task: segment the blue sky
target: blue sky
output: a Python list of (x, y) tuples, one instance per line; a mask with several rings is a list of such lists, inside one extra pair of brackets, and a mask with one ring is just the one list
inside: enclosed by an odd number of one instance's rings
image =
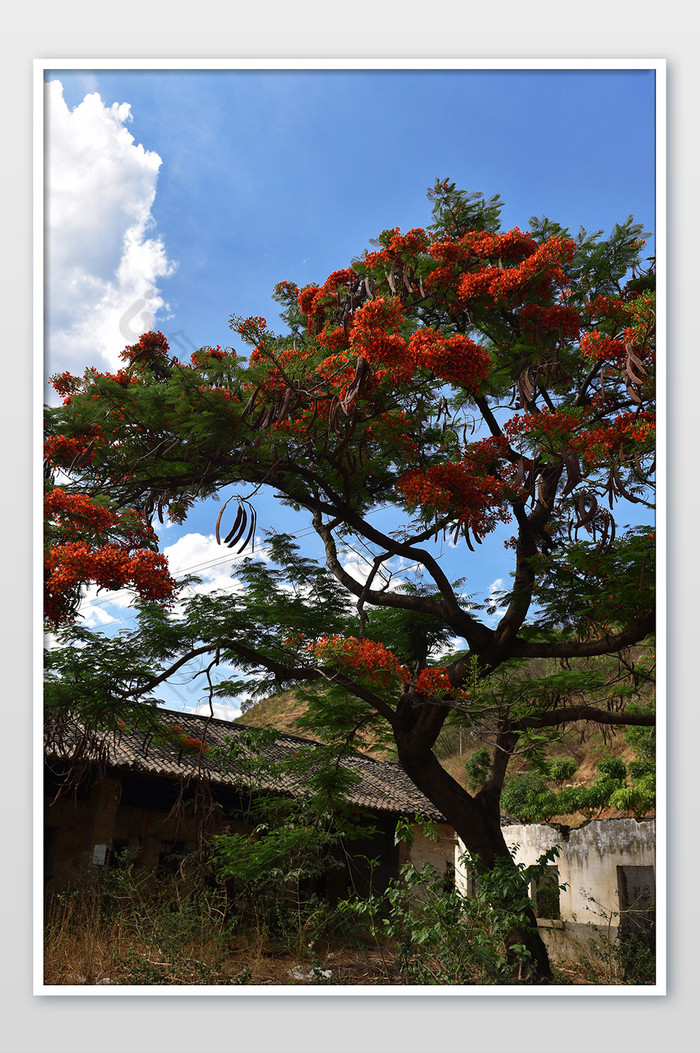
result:
[[(503, 225), (526, 227), (530, 216), (545, 214), (571, 228), (608, 229), (631, 214), (652, 232), (655, 206), (654, 71), (627, 69), (400, 70), (47, 70), (46, 301), (47, 372), (116, 366), (118, 352), (145, 328), (161, 328), (181, 358), (202, 344), (242, 347), (227, 325), (230, 314), (263, 314), (274, 329), (279, 318), (270, 292), (278, 280), (319, 281), (360, 254), (383, 228), (425, 226), (431, 218), (425, 191), (438, 176), (504, 199)], [(209, 504), (191, 515), (185, 525), (162, 530), (162, 544), (177, 571), (222, 559), (212, 537), (218, 506)], [(499, 544), (492, 558), (484, 549), (468, 589), (483, 594), (509, 571)], [(130, 618), (129, 608), (103, 596), (90, 598), (89, 617), (109, 631)], [(206, 588), (230, 580), (227, 566), (211, 569)], [(259, 506), (260, 523), (277, 515), (271, 501)], [(195, 705), (197, 697), (181, 694), (179, 704)]]

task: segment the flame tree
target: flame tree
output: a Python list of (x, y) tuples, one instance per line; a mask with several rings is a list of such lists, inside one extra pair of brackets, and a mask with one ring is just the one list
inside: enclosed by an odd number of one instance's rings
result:
[[(527, 229), (500, 230), (501, 202), (439, 180), (429, 192), (433, 221), (426, 229), (384, 230), (372, 249), (316, 286), (281, 282), (274, 290), (286, 331), (275, 335), (261, 317), (231, 317), (231, 327), (251, 351), (203, 347), (186, 364), (173, 357), (161, 333), (148, 333), (124, 352), (121, 370), (52, 378), (64, 405), (47, 411), (47, 624), (57, 632), (47, 665), (47, 700), (54, 713), (73, 711), (99, 727), (149, 709), (160, 686), (198, 657), (210, 697), (236, 693), (241, 684), (216, 673), (220, 666), (263, 675), (260, 686), (323, 683), (314, 720), (347, 736), (381, 726), (393, 737), (400, 762), (420, 790), (437, 806), (484, 869), (509, 856), (499, 826), (499, 798), (509, 760), (522, 737), (583, 720), (609, 726), (652, 724), (654, 715), (599, 687), (592, 698), (574, 672), (597, 656), (617, 656), (617, 668), (635, 679), (629, 648), (648, 643), (655, 628), (653, 527), (655, 322), (653, 260), (643, 261), (643, 230), (630, 217), (607, 237), (532, 218)], [(268, 488), (299, 522), (289, 534), (270, 529), (263, 549), (236, 568), (241, 589), (179, 597), (175, 617), (167, 612), (177, 593), (148, 525), (155, 515), (182, 522), (194, 503), (217, 494), (224, 498), (215, 528), (219, 543), (249, 553), (256, 534), (255, 495)], [(449, 714), (490, 727), (491, 766), (482, 788), (471, 795), (441, 767), (433, 748)], [(106, 640), (75, 622), (81, 585), (91, 580), (108, 589), (131, 584), (142, 600), (137, 628)], [(496, 672), (533, 659), (560, 660), (579, 686), (554, 692), (526, 677), (513, 692), (483, 692), (480, 686)], [(489, 543), (499, 552), (510, 587), (494, 620), (469, 595), (470, 574)], [(549, 976), (546, 952), (525, 916), (522, 936), (534, 959), (533, 976)], [(342, 553), (350, 549), (366, 553), (368, 573), (362, 582), (350, 573)], [(293, 537), (305, 525), (318, 537), (319, 559), (302, 553)], [(444, 567), (444, 550), (461, 572), (453, 578)]]

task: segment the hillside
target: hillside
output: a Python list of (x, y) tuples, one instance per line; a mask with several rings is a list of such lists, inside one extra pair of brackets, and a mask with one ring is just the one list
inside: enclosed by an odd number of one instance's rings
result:
[[(586, 723), (569, 725), (548, 748), (548, 754), (554, 760), (573, 760), (578, 766), (568, 785), (589, 787), (597, 775), (597, 765), (602, 758), (616, 757), (627, 764), (636, 757), (626, 740), (624, 729), (601, 729)], [(253, 726), (268, 726), (287, 733), (313, 737), (299, 722), (306, 712), (306, 704), (290, 689), (253, 704), (236, 722)], [(466, 765), (473, 753), (485, 744), (482, 739), (457, 725), (448, 723), (443, 730), (436, 744), (435, 753), (443, 766), (459, 784), (468, 789)], [(397, 761), (396, 751), (366, 740), (360, 751), (380, 759)], [(509, 767), (509, 778), (529, 770), (530, 766), (527, 756), (515, 755)], [(584, 817), (578, 814), (553, 817), (553, 821), (560, 821), (572, 826), (580, 825)], [(599, 817), (604, 818), (617, 814), (616, 810), (605, 809)]]

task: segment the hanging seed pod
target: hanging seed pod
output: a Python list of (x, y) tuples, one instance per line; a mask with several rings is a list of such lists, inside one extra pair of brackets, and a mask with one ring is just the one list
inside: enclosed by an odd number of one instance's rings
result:
[(350, 384), (346, 393), (341, 402), (341, 406), (346, 413), (350, 405), (355, 399), (360, 397), (366, 385), (370, 370), (369, 364), (365, 358), (360, 355), (357, 362), (354, 377)]
[(240, 546), (236, 554), (239, 554), (245, 550), (251, 542), (253, 538), (253, 548), (254, 546), (254, 535), (256, 524), (256, 515), (255, 510), (251, 507), (250, 525), (247, 536)]
[(256, 398), (260, 390), (260, 386), (257, 386), (243, 409), (241, 413), (240, 419), (243, 420), (252, 410), (254, 406)]
[(518, 378), (517, 387), (521, 404), (526, 407), (531, 401), (535, 391), (530, 379), (527, 368)]
[(224, 543), (230, 547), (239, 539), (240, 535), (245, 528), (246, 516), (245, 510), (243, 504), (239, 502), (238, 510), (231, 529), (224, 539)]
[(625, 383), (626, 392), (631, 401), (638, 405), (642, 405), (642, 400), (633, 382), (627, 376)]
[[(594, 495), (590, 494), (580, 494), (578, 503), (579, 518), (575, 525), (576, 529), (586, 526), (593, 521), (598, 511), (598, 502)], [(587, 501), (590, 501), (590, 507), (587, 507)]]
[(220, 531), (220, 526), (224, 511), (232, 499), (233, 501), (233, 495), (224, 503), (220, 510), (216, 520), (215, 529), (215, 535), (217, 544), (221, 544)]
[(632, 503), (644, 503), (627, 489), (623, 483), (620, 476), (618, 466), (613, 466), (611, 470), (611, 475), (617, 488), (618, 493)]
[(633, 458), (638, 472), (641, 478), (646, 482), (655, 471), (655, 458), (652, 459), (652, 462), (647, 472), (642, 466), (642, 461), (640, 455), (635, 451), (633, 454)]
[(635, 345), (631, 342), (625, 343), (625, 350), (627, 354), (626, 371), (631, 378), (640, 384), (647, 373), (642, 361), (635, 352)]
[(286, 417), (289, 411), (292, 393), (292, 388), (287, 386), (282, 405), (277, 417), (276, 423), (281, 423)]
[(70, 474), (70, 470), (74, 468), (80, 468), (89, 458), (95, 447), (95, 438), (89, 444), (83, 453), (79, 455), (72, 463), (68, 471)]
[(562, 493), (562, 498), (566, 497), (583, 479), (580, 466), (580, 462), (576, 454), (570, 452), (567, 456), (564, 463), (567, 470), (567, 481)]
[(517, 463), (516, 472), (513, 482), (513, 486), (516, 491), (519, 490), (525, 478), (526, 470), (526, 465), (525, 458), (520, 457)]

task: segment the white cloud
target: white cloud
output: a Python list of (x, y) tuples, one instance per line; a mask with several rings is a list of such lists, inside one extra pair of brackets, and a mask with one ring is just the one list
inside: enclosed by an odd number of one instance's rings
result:
[[(372, 588), (379, 589), (387, 587), (389, 591), (395, 591), (404, 584), (404, 579), (396, 577), (396, 572), (404, 568), (405, 564), (403, 560), (396, 561), (390, 560), (380, 566), (372, 581)], [(366, 585), (374, 563), (360, 553), (351, 550), (343, 556), (342, 566), (344, 570), (360, 584)]]
[(233, 554), (224, 546), (218, 544), (214, 535), (205, 535), (194, 532), (184, 535), (171, 545), (164, 548), (163, 553), (168, 561), (170, 572), (176, 578), (190, 571), (203, 579), (202, 585), (195, 587), (197, 592), (207, 592), (232, 587), (231, 569), (241, 560), (252, 553), (252, 548), (248, 547), (245, 551), (239, 554)]
[(505, 614), (505, 609), (498, 606), (501, 600), (507, 591), (504, 579), (498, 577), (490, 584), (488, 595), (486, 600), (487, 608), (487, 615), (492, 618), (501, 617)]
[(49, 373), (68, 369), (80, 373), (87, 364), (109, 369), (118, 366), (120, 352), (143, 331), (155, 327), (155, 316), (166, 307), (157, 282), (173, 273), (175, 264), (169, 260), (162, 239), (148, 235), (154, 224), (151, 213), (162, 158), (136, 142), (125, 126), (132, 119), (128, 102), (106, 106), (98, 93), (89, 94), (71, 111), (64, 100), (62, 83), (56, 80), (46, 85), (46, 311)]
[(210, 710), (210, 704), (207, 702), (187, 711), (194, 715), (209, 716), (212, 710), (215, 718), (228, 721), (232, 721), (241, 715), (241, 709), (228, 704), (213, 702)]
[(103, 628), (108, 625), (117, 625), (124, 620), (124, 612), (130, 607), (134, 600), (135, 594), (131, 589), (125, 588), (117, 591), (102, 589), (98, 590), (97, 584), (91, 583), (83, 589), (80, 610), (81, 624), (88, 628), (95, 629)]
[[(161, 550), (167, 559), (171, 575), (176, 578), (191, 572), (201, 578), (201, 583), (192, 587), (192, 593), (205, 594), (221, 590), (242, 593), (244, 585), (232, 575), (232, 570), (240, 560), (253, 554), (253, 548), (249, 545), (241, 554), (233, 554), (224, 546), (218, 544), (214, 536), (193, 532), (184, 535), (171, 545)], [(84, 589), (80, 610), (81, 621), (86, 627), (95, 629), (118, 624), (124, 620), (124, 611), (132, 606), (136, 598), (136, 592), (129, 587), (116, 591), (99, 589), (92, 583)], [(260, 540), (255, 538), (255, 552), (259, 558), (265, 558), (265, 551), (260, 549)], [(182, 617), (182, 604), (176, 604), (172, 612), (173, 617)]]

